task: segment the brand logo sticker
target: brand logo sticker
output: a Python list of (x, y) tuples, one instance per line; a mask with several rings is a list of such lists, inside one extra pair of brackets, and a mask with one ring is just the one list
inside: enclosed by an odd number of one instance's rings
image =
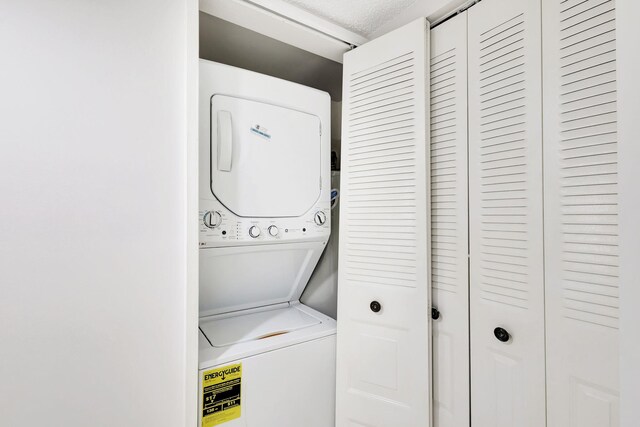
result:
[(271, 139), (271, 135), (267, 129), (263, 127), (258, 124), (257, 124), (249, 129), (254, 134), (262, 138), (267, 140)]

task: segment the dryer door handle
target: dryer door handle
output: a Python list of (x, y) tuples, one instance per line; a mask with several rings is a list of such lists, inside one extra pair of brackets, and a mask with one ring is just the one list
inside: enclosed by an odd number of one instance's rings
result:
[(233, 150), (233, 137), (231, 113), (227, 111), (218, 111), (217, 116), (217, 162), (218, 170), (227, 172), (231, 171), (232, 156)]

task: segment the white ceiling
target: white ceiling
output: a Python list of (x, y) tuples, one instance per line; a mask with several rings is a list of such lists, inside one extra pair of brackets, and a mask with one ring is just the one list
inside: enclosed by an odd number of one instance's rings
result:
[(418, 0), (282, 0), (285, 2), (291, 4), (361, 35), (367, 37), (378, 32), (377, 30), (396, 18), (404, 11), (418, 2), (423, 3)]

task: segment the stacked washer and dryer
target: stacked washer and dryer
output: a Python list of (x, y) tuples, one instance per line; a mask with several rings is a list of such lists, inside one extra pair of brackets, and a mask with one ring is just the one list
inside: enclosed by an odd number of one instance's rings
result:
[(200, 425), (206, 427), (223, 424), (227, 427), (330, 427), (334, 425), (335, 385), (335, 340), (336, 324), (334, 320), (300, 303), (299, 299), (326, 245), (330, 234), (330, 99), (327, 93), (271, 77), (201, 59), (200, 68), (200, 321), (199, 365), (200, 373)]

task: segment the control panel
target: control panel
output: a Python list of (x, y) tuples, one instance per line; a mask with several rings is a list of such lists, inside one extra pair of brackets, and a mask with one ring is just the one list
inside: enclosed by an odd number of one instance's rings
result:
[(285, 242), (327, 239), (330, 233), (330, 202), (319, 202), (303, 216), (297, 217), (269, 218), (247, 218), (239, 217), (227, 210), (218, 200), (200, 199), (199, 222), (200, 233), (199, 244), (201, 248), (231, 246), (253, 244)]

